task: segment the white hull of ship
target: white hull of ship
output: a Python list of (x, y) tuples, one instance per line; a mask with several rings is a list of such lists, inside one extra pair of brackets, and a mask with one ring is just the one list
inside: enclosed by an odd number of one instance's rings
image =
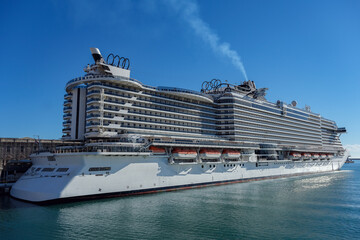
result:
[[(32, 202), (42, 203), (106, 197), (157, 192), (211, 185), (284, 177), (333, 171), (339, 170), (347, 159), (347, 155), (340, 157), (335, 157), (330, 160), (314, 161), (279, 161), (226, 163), (222, 162), (202, 163), (170, 164), (168, 156), (150, 155), (139, 155), (128, 153), (128, 155), (121, 155), (121, 153), (67, 153), (57, 154), (43, 153), (33, 156), (33, 165), (13, 186), (10, 193), (14, 198)], [(98, 167), (112, 167), (107, 171), (89, 171), (89, 169)], [(51, 172), (34, 171), (38, 168), (56, 168)], [(68, 168), (67, 172), (57, 172), (57, 168)]]

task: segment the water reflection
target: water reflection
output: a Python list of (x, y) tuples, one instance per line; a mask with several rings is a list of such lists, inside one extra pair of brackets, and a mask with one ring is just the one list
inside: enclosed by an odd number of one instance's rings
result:
[[(356, 238), (356, 228), (360, 223), (360, 194), (358, 190), (360, 186), (358, 175), (360, 168), (356, 172), (346, 171), (311, 176), (253, 182), (158, 194), (64, 204), (42, 207), (38, 206), (18, 208), (14, 200), (4, 200), (0, 212), (0, 234), (5, 239), (9, 238), (24, 239), (28, 236), (39, 239), (96, 239), (101, 238), (120, 239), (233, 239), (250, 238), (265, 239), (314, 238), (319, 239)], [(16, 230), (21, 225), (21, 231)]]

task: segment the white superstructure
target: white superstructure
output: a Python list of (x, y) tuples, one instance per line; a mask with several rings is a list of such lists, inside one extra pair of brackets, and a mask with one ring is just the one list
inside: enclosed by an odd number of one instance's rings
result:
[(247, 81), (237, 86), (215, 80), (204, 82), (200, 92), (180, 88), (148, 86), (130, 77), (130, 63), (128, 59), (110, 54), (105, 61), (97, 48), (91, 48), (95, 63), (84, 68), (86, 75), (67, 82), (64, 106), (63, 139), (84, 141), (84, 147), (59, 148), (57, 152), (33, 154), (32, 158), (34, 165), (12, 188), (11, 196), (33, 202), (42, 202), (143, 193), (166, 190), (288, 176), (336, 170), (340, 169), (347, 157), (339, 139), (341, 133), (346, 132), (345, 128), (338, 128), (336, 123), (310, 111), (297, 108), (295, 101), (289, 105), (280, 101), (274, 104), (267, 101), (264, 96), (267, 89), (257, 89), (253, 81)]

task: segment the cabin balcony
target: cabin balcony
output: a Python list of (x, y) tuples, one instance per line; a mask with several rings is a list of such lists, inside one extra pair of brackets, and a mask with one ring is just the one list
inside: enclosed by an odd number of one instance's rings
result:
[(65, 100), (63, 105), (66, 106), (71, 106), (72, 102), (72, 100)]
[(70, 93), (71, 94), (68, 93), (66, 94), (64, 94), (64, 98), (67, 99), (71, 99), (73, 95)]
[(100, 101), (100, 99), (98, 98), (91, 98), (86, 101), (88, 103), (99, 103)]
[(70, 127), (71, 123), (71, 121), (69, 120), (65, 121), (63, 123), (64, 128), (65, 127)]
[(64, 107), (63, 109), (64, 113), (67, 112), (71, 112), (72, 108), (73, 107)]
[(69, 119), (71, 119), (72, 115), (71, 113), (66, 113), (68, 114), (64, 114), (63, 117), (64, 120)]
[(62, 139), (65, 140), (70, 140), (71, 138), (72, 137), (68, 134), (66, 134), (62, 136)]
[(71, 132), (71, 128), (65, 128), (61, 131), (64, 133), (70, 133)]
[(86, 108), (86, 112), (95, 111), (97, 111), (101, 108), (98, 106), (89, 106)]
[(91, 90), (87, 92), (87, 96), (90, 97), (88, 96), (96, 95), (100, 94), (100, 90)]

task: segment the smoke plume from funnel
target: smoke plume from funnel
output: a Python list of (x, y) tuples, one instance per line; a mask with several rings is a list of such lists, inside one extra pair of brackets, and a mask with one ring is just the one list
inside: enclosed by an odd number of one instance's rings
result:
[(231, 49), (230, 44), (226, 42), (221, 42), (217, 34), (214, 33), (208, 25), (201, 19), (199, 15), (198, 6), (196, 2), (192, 0), (169, 0), (164, 2), (176, 11), (180, 13), (183, 19), (187, 22), (197, 35), (210, 45), (214, 52), (217, 52), (230, 59), (233, 65), (241, 71), (245, 79), (248, 80), (246, 72), (243, 64), (239, 55), (235, 50)]

